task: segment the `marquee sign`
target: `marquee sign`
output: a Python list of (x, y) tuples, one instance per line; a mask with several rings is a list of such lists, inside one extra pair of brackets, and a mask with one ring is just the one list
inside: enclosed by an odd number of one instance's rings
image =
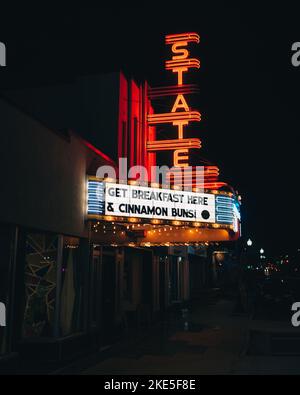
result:
[(165, 220), (191, 222), (196, 222), (212, 224), (220, 224), (233, 225), (235, 229), (240, 219), (239, 214), (239, 205), (235, 198), (228, 195), (208, 193), (201, 193), (158, 188), (112, 183), (90, 178), (88, 182), (88, 217), (92, 218), (109, 216), (118, 217)]

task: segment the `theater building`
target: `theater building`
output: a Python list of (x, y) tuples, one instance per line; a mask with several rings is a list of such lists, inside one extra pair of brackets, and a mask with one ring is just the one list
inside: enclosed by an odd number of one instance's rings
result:
[[(213, 276), (211, 269), (213, 254), (224, 243), (233, 242), (240, 237), (239, 199), (235, 191), (225, 183), (218, 180), (219, 169), (213, 164), (197, 163), (201, 141), (196, 137), (185, 137), (186, 127), (201, 120), (201, 114), (188, 106), (187, 98), (198, 90), (193, 84), (184, 84), (187, 73), (200, 66), (198, 59), (189, 58), (185, 46), (198, 44), (199, 36), (194, 33), (166, 36), (166, 45), (170, 46), (172, 59), (166, 62), (166, 69), (174, 73), (174, 86), (151, 88), (147, 82), (137, 82), (120, 73), (83, 77), (63, 85), (3, 92), (0, 101), (0, 120), (2, 139), (0, 160), (2, 181), (6, 191), (0, 195), (1, 212), (0, 219), (0, 302), (6, 305), (6, 327), (0, 327), (0, 367), (17, 362), (18, 358), (57, 361), (70, 359), (82, 353), (110, 344), (123, 331), (148, 325), (173, 304), (177, 304), (199, 294), (200, 289), (212, 284)], [(151, 174), (152, 166), (165, 164), (173, 167), (173, 173), (168, 174), (169, 186), (158, 179), (138, 177), (127, 173), (134, 166), (143, 166)], [(157, 101), (170, 96), (173, 103), (171, 111), (162, 114), (157, 111)], [(115, 170), (116, 177), (99, 177), (98, 169), (107, 165)], [(187, 190), (180, 189), (175, 183), (184, 168), (186, 175)], [(170, 139), (162, 139), (159, 124), (169, 132)], [(201, 185), (195, 184), (196, 168), (199, 164)], [(119, 167), (119, 158), (127, 158), (127, 164)]]

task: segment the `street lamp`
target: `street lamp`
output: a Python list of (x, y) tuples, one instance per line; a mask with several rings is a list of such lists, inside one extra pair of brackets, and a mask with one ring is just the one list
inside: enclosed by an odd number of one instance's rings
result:
[(262, 247), (260, 250), (260, 254), (263, 255), (264, 253), (264, 249)]
[(252, 246), (253, 243), (251, 239), (249, 238), (247, 242), (247, 244), (249, 247)]

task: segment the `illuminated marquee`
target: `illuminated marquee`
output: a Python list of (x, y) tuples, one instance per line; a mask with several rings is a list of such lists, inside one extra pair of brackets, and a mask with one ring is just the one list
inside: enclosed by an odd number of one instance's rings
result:
[(239, 202), (233, 197), (227, 194), (201, 193), (158, 188), (112, 183), (103, 181), (92, 177), (88, 182), (88, 217), (91, 218), (105, 219), (107, 216), (131, 218), (136, 218), (152, 220), (175, 221), (207, 223), (213, 225), (223, 224), (233, 226), (236, 230), (240, 216)]
[(166, 45), (171, 45), (172, 55), (172, 59), (166, 61), (165, 68), (177, 74), (177, 85), (175, 89), (169, 88), (166, 92), (172, 95), (177, 90), (177, 96), (170, 113), (154, 114), (148, 114), (148, 125), (168, 124), (170, 123), (178, 128), (178, 139), (172, 140), (168, 143), (164, 140), (155, 142), (151, 141), (147, 143), (147, 150), (151, 152), (167, 150), (174, 150), (173, 162), (173, 166), (178, 167), (185, 167), (189, 166), (188, 162), (189, 156), (189, 149), (194, 148), (198, 149), (201, 148), (201, 142), (198, 138), (188, 139), (184, 139), (184, 127), (191, 122), (201, 122), (201, 114), (197, 111), (191, 110), (185, 98), (184, 94), (192, 92), (188, 86), (185, 88), (183, 80), (184, 73), (193, 68), (200, 69), (200, 60), (191, 57), (187, 48), (189, 43), (194, 43), (198, 44), (200, 41), (200, 36), (196, 33), (179, 34), (167, 35), (165, 39)]

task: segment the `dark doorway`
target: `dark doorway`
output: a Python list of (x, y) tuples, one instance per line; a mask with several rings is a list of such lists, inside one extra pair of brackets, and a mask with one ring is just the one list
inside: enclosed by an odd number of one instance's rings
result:
[(160, 311), (163, 312), (165, 311), (167, 306), (166, 293), (166, 288), (167, 290), (169, 285), (168, 283), (166, 273), (167, 264), (166, 259), (168, 258), (163, 257), (159, 257), (159, 295)]
[(115, 317), (116, 295), (116, 265), (115, 250), (103, 249), (102, 266), (102, 333), (103, 345), (110, 344), (113, 340), (115, 332)]

